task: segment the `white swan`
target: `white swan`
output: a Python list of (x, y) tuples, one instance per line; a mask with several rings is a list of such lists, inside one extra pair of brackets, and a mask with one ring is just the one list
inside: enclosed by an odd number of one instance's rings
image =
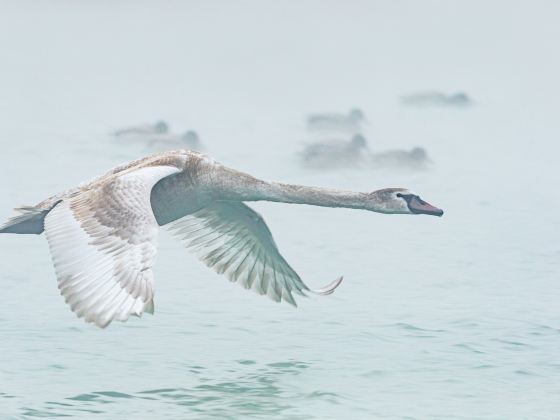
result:
[(201, 151), (203, 148), (199, 136), (196, 131), (190, 130), (180, 135), (168, 133), (150, 135), (146, 137), (149, 147), (154, 148), (166, 147), (167, 150), (179, 148), (183, 148), (196, 151)]
[(466, 107), (473, 104), (472, 100), (465, 92), (458, 92), (451, 94), (447, 94), (436, 91), (428, 91), (407, 95), (401, 97), (401, 102), (406, 105), (419, 106), (439, 106), (462, 107)]
[(360, 131), (361, 124), (366, 120), (363, 111), (357, 108), (355, 108), (350, 110), (348, 114), (314, 114), (307, 117), (307, 128), (311, 130), (351, 131)]
[(390, 150), (383, 152), (371, 154), (370, 158), (372, 166), (376, 168), (387, 168), (402, 169), (419, 170), (428, 168), (431, 161), (429, 158), (425, 149), (421, 147), (415, 147), (410, 150)]
[(116, 136), (142, 135), (161, 134), (169, 132), (169, 125), (164, 121), (159, 121), (154, 124), (150, 124), (130, 127), (124, 128), (116, 131), (112, 134)]
[(331, 140), (318, 142), (307, 145), (304, 149), (301, 155), (304, 165), (313, 168), (328, 168), (333, 169), (345, 167), (355, 167), (363, 163), (367, 155), (368, 146), (365, 137), (360, 134), (356, 134), (349, 140)]
[[(13, 218), (0, 228), (0, 232), (36, 234), (46, 233), (61, 293), (76, 315), (103, 328), (114, 320), (125, 321), (132, 315), (140, 316), (144, 312), (154, 313), (154, 284), (152, 270), (157, 250), (158, 226), (164, 225), (208, 266), (246, 288), (277, 301), (285, 300), (295, 306), (292, 293), (303, 295), (310, 290), (281, 255), (263, 218), (243, 202), (259, 200), (361, 209), (384, 213), (443, 215), (443, 211), (428, 204), (405, 189), (385, 189), (369, 193), (351, 192), (266, 182), (224, 166), (205, 155), (189, 151), (172, 151), (151, 156), (117, 167), (106, 174), (78, 187), (51, 197), (35, 206), (18, 209), (21, 214)], [(329, 294), (342, 282), (340, 278), (314, 293)]]

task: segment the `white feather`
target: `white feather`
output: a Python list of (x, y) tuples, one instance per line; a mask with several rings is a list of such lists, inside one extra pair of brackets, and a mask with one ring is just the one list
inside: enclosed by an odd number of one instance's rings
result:
[(45, 218), (45, 229), (61, 293), (74, 312), (80, 317), (101, 327), (105, 327), (113, 320), (126, 321), (130, 315), (140, 316), (144, 311), (153, 312), (153, 277), (152, 268), (156, 254), (158, 227), (150, 206), (150, 193), (154, 184), (164, 177), (179, 171), (176, 167), (160, 166), (142, 168), (115, 176), (97, 188), (83, 192), (60, 202)]
[[(222, 201), (213, 203), (194, 213), (166, 225), (172, 235), (182, 240), (186, 247), (196, 253), (203, 262), (218, 273), (223, 274), (232, 282), (237, 282), (247, 289), (251, 289), (276, 301), (285, 300), (296, 307), (292, 292), (304, 296), (306, 291), (311, 291), (281, 255), (263, 218), (244, 203)], [(341, 278), (326, 287), (317, 291), (318, 294), (329, 294), (340, 284)]]

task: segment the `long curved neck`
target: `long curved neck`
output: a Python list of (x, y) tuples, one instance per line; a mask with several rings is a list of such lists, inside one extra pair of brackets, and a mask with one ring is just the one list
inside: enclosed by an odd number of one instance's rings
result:
[(359, 209), (365, 209), (368, 201), (368, 193), (345, 191), (332, 189), (294, 185), (264, 181), (220, 165), (214, 168), (210, 177), (212, 194), (215, 199), (238, 201), (268, 201), (311, 205), (327, 207), (341, 207)]
[(303, 204), (327, 207), (339, 207), (359, 209), (364, 209), (366, 201), (366, 194), (358, 192), (346, 191), (325, 188), (304, 186), (271, 182), (263, 182), (259, 190), (260, 196), (257, 200), (261, 200), (299, 204)]

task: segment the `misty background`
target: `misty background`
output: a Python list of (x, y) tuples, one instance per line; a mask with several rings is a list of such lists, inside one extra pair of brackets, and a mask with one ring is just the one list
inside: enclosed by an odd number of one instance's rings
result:
[[(156, 269), (156, 313), (101, 331), (76, 319), (59, 295), (46, 241), (42, 237), (6, 235), (0, 236), (0, 335), (0, 412), (11, 418), (70, 415), (80, 418), (317, 418), (509, 418), (552, 418), (559, 410), (560, 374), (559, 249), (558, 138), (560, 3), (552, 1), (394, 1), (161, 1), (0, 1), (0, 220), (10, 218), (13, 206), (31, 205), (122, 163), (152, 153), (142, 142), (119, 142), (109, 134), (118, 128), (165, 119), (175, 131), (197, 130), (208, 154), (228, 166), (274, 181), (369, 191), (385, 187), (407, 187), (446, 212), (443, 218), (391, 216), (354, 211), (268, 203), (252, 204), (266, 219), (282, 254), (310, 286), (319, 286), (343, 274), (346, 280), (332, 297), (300, 299), (298, 310), (266, 300), (214, 274), (162, 231)], [(433, 163), (427, 171), (362, 170), (312, 171), (302, 167), (297, 157), (303, 146), (316, 138), (305, 129), (305, 116), (318, 112), (345, 112), (357, 106), (368, 115), (364, 133), (373, 151), (425, 147)], [(400, 102), (403, 95), (432, 90), (448, 93), (465, 92), (474, 102), (468, 107), (411, 107)]]

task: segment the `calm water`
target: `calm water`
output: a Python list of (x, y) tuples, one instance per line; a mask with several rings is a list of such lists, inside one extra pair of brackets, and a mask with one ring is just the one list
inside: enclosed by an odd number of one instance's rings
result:
[[(558, 8), (554, 3), (496, 4), (427, 2), (363, 3), (307, 3), (300, 7), (261, 6), (257, 3), (168, 3), (18, 3), (7, 5), (0, 17), (2, 61), (0, 108), (0, 218), (6, 219), (15, 205), (30, 204), (152, 150), (140, 144), (114, 142), (106, 133), (124, 125), (166, 117), (179, 130), (197, 128), (211, 155), (228, 165), (266, 179), (368, 191), (389, 186), (406, 186), (446, 211), (444, 218), (399, 216), (268, 203), (254, 205), (266, 219), (284, 256), (311, 286), (319, 286), (343, 274), (346, 280), (333, 296), (301, 299), (297, 310), (250, 293), (208, 270), (163, 231), (156, 269), (156, 313), (102, 330), (78, 321), (59, 296), (45, 237), (0, 235), (0, 412), (3, 418), (64, 417), (107, 419), (119, 418), (440, 419), (551, 419), (560, 417), (560, 270), (558, 169), (557, 75), (560, 69), (552, 43), (560, 34), (553, 17)], [(299, 167), (296, 154), (310, 137), (301, 123), (306, 112), (349, 108), (361, 105), (371, 122), (364, 131), (374, 150), (425, 146), (435, 165), (427, 172), (365, 171), (311, 172)], [(477, 103), (468, 109), (416, 108), (399, 106), (398, 95), (425, 88), (468, 91)]]

